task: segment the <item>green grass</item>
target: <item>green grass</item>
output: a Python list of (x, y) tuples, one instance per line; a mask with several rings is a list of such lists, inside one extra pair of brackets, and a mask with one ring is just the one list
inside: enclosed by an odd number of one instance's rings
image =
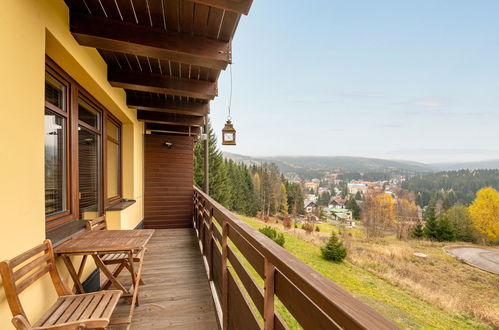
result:
[[(315, 224), (314, 231), (315, 227), (319, 227), (321, 233), (329, 233), (333, 232), (338, 233), (340, 228), (332, 224), (323, 222), (324, 223), (321, 223)], [(360, 228), (356, 227), (354, 228), (346, 228), (345, 230), (347, 234), (351, 234), (353, 237), (357, 238), (361, 238), (366, 237), (364, 233)], [(250, 219), (246, 219), (244, 220), (248, 220)]]
[[(410, 329), (429, 329), (433, 328), (444, 329), (486, 329), (491, 328), (481, 321), (464, 315), (449, 314), (434, 306), (412, 296), (403, 290), (362, 269), (347, 262), (337, 264), (324, 260), (320, 255), (320, 248), (289, 233), (284, 232), (285, 240), (284, 248), (311, 267), (327, 277), (359, 299), (372, 307), (400, 327)], [(300, 328), (282, 305), (277, 304), (277, 309), (291, 328)], [(256, 229), (266, 226), (262, 222), (240, 216), (241, 218)], [(319, 224), (322, 233), (337, 230), (335, 226), (328, 224)], [(250, 269), (260, 284), (261, 280), (254, 270)]]

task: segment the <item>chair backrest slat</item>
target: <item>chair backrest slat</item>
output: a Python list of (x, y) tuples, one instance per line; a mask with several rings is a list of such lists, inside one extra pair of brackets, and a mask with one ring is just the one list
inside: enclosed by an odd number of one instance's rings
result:
[(37, 280), (46, 274), (51, 270), (52, 266), (51, 264), (46, 264), (43, 268), (39, 269), (26, 278), (21, 281), (17, 284), (16, 285), (17, 293), (19, 294), (32, 284)]
[(87, 226), (87, 230), (106, 230), (107, 228), (107, 221), (104, 215), (95, 219), (87, 221), (86, 228)]
[(42, 252), (47, 250), (47, 246), (45, 244), (41, 244), (21, 254), (10, 260), (10, 266), (13, 268), (17, 266), (25, 261)]
[(14, 281), (17, 281), (34, 269), (36, 267), (41, 265), (45, 263), (50, 260), (50, 255), (48, 254), (44, 254), (44, 255), (33, 260), (27, 264), (17, 270), (13, 273), (14, 277)]

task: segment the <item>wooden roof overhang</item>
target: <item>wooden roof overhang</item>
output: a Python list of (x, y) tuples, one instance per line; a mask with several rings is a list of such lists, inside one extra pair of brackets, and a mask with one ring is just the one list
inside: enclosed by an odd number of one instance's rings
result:
[(137, 119), (145, 122), (146, 130), (150, 132), (166, 132), (178, 134), (199, 134), (199, 127), (204, 124), (205, 116), (210, 113), (210, 101), (218, 95), (217, 81), (220, 74), (231, 62), (231, 42), (241, 16), (248, 14), (253, 0), (65, 0), (70, 10), (70, 26), (71, 32), (80, 45), (96, 48), (108, 65), (108, 80), (112, 86), (125, 89), (128, 106), (138, 109)]

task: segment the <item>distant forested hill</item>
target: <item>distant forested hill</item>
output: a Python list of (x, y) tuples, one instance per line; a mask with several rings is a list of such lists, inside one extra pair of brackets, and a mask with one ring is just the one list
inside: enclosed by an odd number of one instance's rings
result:
[(439, 199), (444, 201), (447, 205), (452, 204), (469, 204), (474, 200), (476, 192), (480, 189), (489, 186), (499, 190), (499, 169), (492, 170), (470, 170), (448, 171), (428, 174), (418, 175), (404, 182), (402, 187), (415, 193), (417, 203), (421, 206), (427, 205), (431, 199)]
[(255, 157), (229, 153), (224, 153), (224, 157), (246, 165), (261, 165), (265, 163), (275, 163), (283, 173), (294, 173), (303, 179), (321, 178), (326, 172), (341, 174), (340, 178), (346, 180), (360, 179), (364, 180), (375, 181), (388, 179), (394, 175), (403, 175), (411, 176), (415, 174), (420, 174), (444, 171), (452, 171), (464, 169), (472, 170), (477, 169), (499, 169), (499, 160), (494, 160), (460, 163), (447, 163), (427, 164), (419, 162), (400, 160), (394, 160), (363, 157), (337, 156), (284, 156), (262, 157)]
[(391, 160), (361, 157), (337, 156), (326, 157), (310, 156), (286, 156), (264, 157), (252, 157), (229, 153), (224, 153), (224, 157), (249, 165), (258, 165), (264, 163), (275, 163), (283, 173), (294, 172), (304, 179), (310, 179), (316, 177), (321, 177), (325, 172), (340, 173), (376, 172), (378, 176), (385, 174), (388, 178), (390, 174), (408, 174), (408, 175), (420, 173), (430, 172), (431, 168), (427, 165), (419, 162)]
[(494, 160), (488, 160), (471, 162), (457, 163), (440, 163), (428, 164), (434, 171), (444, 171), (457, 170), (466, 169), (470, 170), (483, 169), (499, 169), (499, 158)]

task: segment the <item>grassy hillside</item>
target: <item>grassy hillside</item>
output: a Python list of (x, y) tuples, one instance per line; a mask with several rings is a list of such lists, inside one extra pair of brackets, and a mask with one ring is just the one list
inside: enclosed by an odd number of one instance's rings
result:
[[(431, 328), (446, 329), (484, 329), (491, 328), (488, 324), (464, 312), (457, 312), (449, 307), (445, 312), (443, 307), (438, 308), (438, 302), (430, 303), (419, 298), (417, 296), (410, 286), (404, 287), (397, 277), (383, 278), (382, 271), (377, 272), (376, 269), (385, 267), (385, 271), (388, 275), (386, 260), (372, 259), (372, 264), (356, 255), (352, 254), (353, 260), (337, 264), (326, 261), (320, 257), (320, 247), (327, 236), (326, 232), (337, 229), (327, 224), (321, 224), (321, 233), (305, 234), (303, 230), (295, 229), (284, 231), (286, 242), (284, 246), (287, 250), (316, 270), (326, 276), (361, 300), (377, 310), (383, 315), (401, 327), (411, 329), (427, 329)], [(485, 283), (478, 282), (470, 289), (477, 293), (482, 305), (491, 305), (494, 312), (494, 296), (499, 292), (497, 286), (497, 278), (489, 277), (485, 274)], [(453, 277), (452, 268), (457, 267), (461, 264), (446, 255), (443, 261), (434, 259), (430, 262), (439, 262), (431, 266), (421, 268), (426, 271), (446, 265), (442, 271), (446, 276), (438, 281), (447, 281)], [(257, 219), (240, 217), (257, 229), (267, 225)], [(430, 253), (444, 254), (440, 246), (424, 250), (425, 253)], [(451, 282), (459, 284), (460, 280), (465, 280), (460, 271)], [(294, 328), (296, 325), (290, 317), (283, 315), (284, 319)], [(359, 229), (353, 231), (353, 238), (362, 236)], [(490, 281), (496, 280), (495, 291)], [(393, 255), (388, 255), (389, 259), (398, 259)], [(366, 250), (360, 250), (362, 254), (366, 254)], [(482, 273), (476, 276), (481, 279)], [(437, 277), (442, 274), (432, 274)], [(353, 250), (351, 245), (348, 250)], [(450, 290), (456, 290), (452, 286)], [(460, 290), (455, 294), (461, 294)]]

